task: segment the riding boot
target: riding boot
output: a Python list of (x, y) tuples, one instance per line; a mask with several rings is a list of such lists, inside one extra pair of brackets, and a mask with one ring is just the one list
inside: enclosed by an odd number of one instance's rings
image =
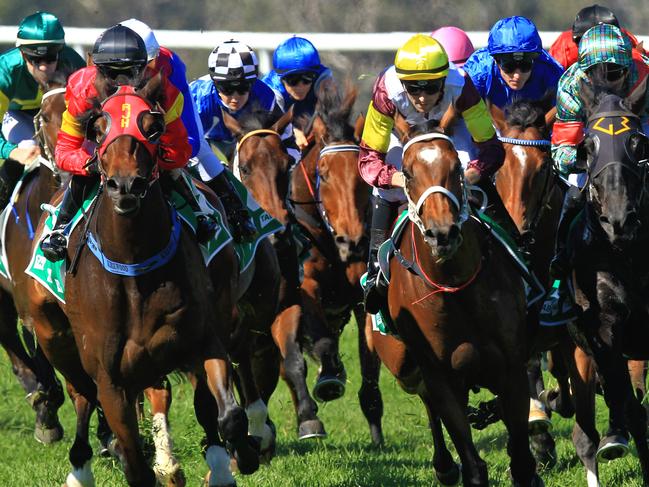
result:
[(379, 269), (378, 254), (379, 248), (383, 242), (387, 239), (391, 221), (393, 218), (393, 205), (389, 202), (377, 196), (373, 196), (373, 209), (370, 236), (367, 277), (364, 289), (364, 303), (366, 312), (373, 314), (378, 313), (383, 302), (387, 294), (387, 287), (386, 283), (378, 278)]
[(215, 234), (217, 227), (217, 222), (213, 219), (206, 216), (200, 206), (186, 178), (182, 176), (180, 170), (176, 171), (165, 171), (166, 176), (160, 180), (164, 191), (167, 195), (173, 190), (179, 194), (191, 209), (197, 219), (196, 238), (199, 244), (203, 244), (208, 242)]
[(555, 244), (555, 253), (550, 265), (550, 275), (553, 280), (560, 280), (566, 277), (570, 266), (567, 242), (569, 232), (572, 222), (583, 207), (584, 199), (584, 192), (575, 186), (570, 186), (565, 196), (558, 226)]
[(7, 206), (16, 184), (22, 175), (24, 170), (24, 166), (15, 160), (7, 158), (0, 168), (0, 212)]
[(518, 229), (504, 205), (494, 185), (490, 179), (486, 178), (482, 178), (476, 185), (487, 194), (488, 204), (485, 213), (495, 221), (514, 241), (519, 248), (520, 246), (521, 237)]
[(43, 254), (49, 261), (56, 262), (65, 258), (67, 254), (68, 237), (65, 232), (66, 228), (79, 210), (83, 202), (85, 190), (88, 185), (94, 182), (94, 178), (84, 176), (76, 175), (72, 177), (69, 185), (64, 194), (54, 226), (50, 234), (45, 237), (39, 245)]
[(224, 207), (228, 221), (234, 237), (235, 241), (239, 242), (252, 241), (257, 236), (257, 232), (250, 215), (246, 207), (239, 196), (224, 170), (217, 176), (206, 183), (217, 195)]

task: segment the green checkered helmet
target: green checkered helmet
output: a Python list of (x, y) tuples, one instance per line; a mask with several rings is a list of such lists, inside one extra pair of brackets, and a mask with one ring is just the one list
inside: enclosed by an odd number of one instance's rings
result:
[(47, 12), (39, 11), (24, 18), (19, 26), (16, 44), (25, 54), (35, 56), (42, 56), (52, 52), (57, 52), (61, 50), (65, 43), (64, 37), (65, 37), (64, 31), (57, 17)]

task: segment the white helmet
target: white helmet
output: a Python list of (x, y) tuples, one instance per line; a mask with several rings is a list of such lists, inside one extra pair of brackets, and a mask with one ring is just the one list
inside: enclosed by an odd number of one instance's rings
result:
[(208, 58), (208, 68), (213, 81), (255, 80), (258, 75), (258, 61), (255, 52), (247, 45), (234, 40), (229, 40), (215, 47)]
[(127, 27), (134, 31), (143, 39), (146, 46), (148, 62), (150, 62), (158, 56), (160, 47), (152, 30), (149, 26), (137, 19), (133, 18), (120, 22), (120, 25)]

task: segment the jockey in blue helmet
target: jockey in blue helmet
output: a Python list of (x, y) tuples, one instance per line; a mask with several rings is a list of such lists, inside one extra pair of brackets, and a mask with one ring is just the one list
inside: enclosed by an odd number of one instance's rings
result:
[[(312, 115), (315, 111), (318, 90), (323, 80), (332, 79), (331, 70), (321, 64), (318, 52), (311, 42), (301, 37), (293, 36), (280, 44), (276, 49), (273, 55), (273, 69), (262, 79), (265, 83), (278, 93), (284, 110), (288, 110), (293, 105), (294, 119), (302, 115)], [(301, 148), (306, 146), (306, 140), (301, 131), (295, 130), (297, 144)]]
[[(532, 21), (522, 16), (514, 16), (499, 20), (490, 30), (487, 47), (479, 49), (469, 57), (463, 68), (468, 73), (483, 99), (502, 109), (517, 99), (539, 100), (547, 93), (555, 93), (564, 68), (550, 56), (542, 47), (542, 43), (536, 27)], [(551, 104), (547, 109), (554, 105), (554, 98)]]

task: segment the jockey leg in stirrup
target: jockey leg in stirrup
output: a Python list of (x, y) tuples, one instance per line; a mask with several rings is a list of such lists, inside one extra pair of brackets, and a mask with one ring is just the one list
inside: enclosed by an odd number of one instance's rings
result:
[(196, 238), (199, 243), (206, 243), (213, 237), (216, 231), (217, 223), (212, 219), (207, 217), (203, 212), (195, 196), (188, 180), (182, 176), (182, 169), (173, 169), (175, 170), (161, 172), (161, 184), (163, 188), (163, 192), (168, 195), (172, 190), (177, 192), (185, 201), (195, 215), (197, 220)]
[(555, 254), (550, 265), (550, 275), (553, 280), (561, 280), (565, 278), (569, 272), (570, 262), (567, 247), (567, 242), (570, 226), (577, 215), (583, 208), (585, 197), (585, 192), (580, 190), (579, 186), (570, 186), (565, 196), (557, 230), (555, 245)]
[(381, 305), (387, 294), (387, 287), (385, 282), (378, 279), (379, 268), (378, 255), (378, 250), (381, 245), (389, 236), (390, 226), (396, 212), (399, 203), (393, 203), (375, 195), (372, 199), (373, 211), (371, 224), (369, 250), (367, 278), (364, 290), (364, 302), (366, 313), (375, 314), (379, 312)]
[(69, 185), (64, 194), (54, 226), (50, 234), (45, 237), (40, 244), (43, 255), (50, 261), (55, 262), (64, 259), (67, 254), (68, 237), (65, 233), (66, 228), (79, 210), (87, 193), (86, 189), (96, 183), (96, 178), (87, 176), (78, 175), (74, 175), (71, 180)]
[(191, 161), (197, 161), (200, 178), (216, 193), (222, 203), (235, 241), (239, 242), (252, 241), (258, 235), (247, 208), (228, 178), (224, 165), (214, 153), (205, 139), (203, 139), (197, 157)]
[(498, 225), (502, 227), (505, 232), (512, 237), (515, 243), (520, 247), (520, 242), (521, 238), (519, 230), (505, 207), (492, 181), (488, 178), (481, 178), (476, 185), (485, 192), (488, 200), (488, 205), (484, 212), (495, 221)]

